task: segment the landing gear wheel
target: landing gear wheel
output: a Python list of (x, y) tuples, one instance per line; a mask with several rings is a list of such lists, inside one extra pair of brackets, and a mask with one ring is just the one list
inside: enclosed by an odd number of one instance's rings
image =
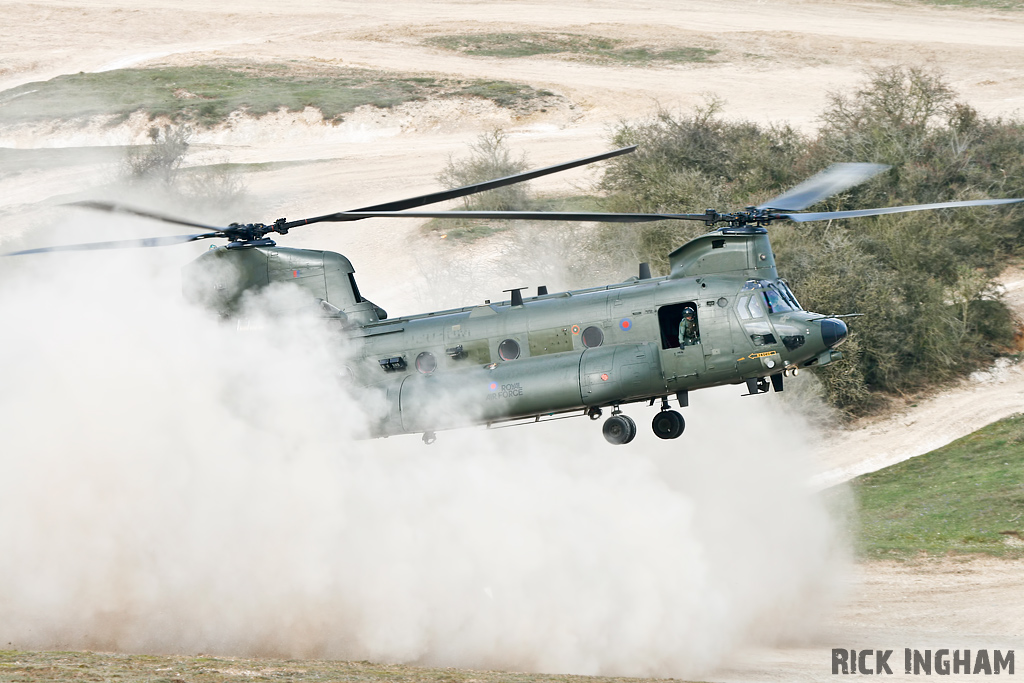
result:
[(680, 437), (685, 428), (685, 422), (683, 417), (679, 412), (672, 410), (666, 410), (657, 414), (652, 421), (652, 428), (656, 436), (662, 439), (674, 439)]
[(423, 433), (422, 438), (423, 443), (428, 445), (434, 443), (436, 440), (436, 434), (432, 431), (427, 431)]
[(623, 445), (632, 441), (636, 434), (636, 424), (632, 419), (625, 415), (620, 414), (609, 417), (605, 422), (602, 429), (603, 434), (607, 441), (614, 445)]

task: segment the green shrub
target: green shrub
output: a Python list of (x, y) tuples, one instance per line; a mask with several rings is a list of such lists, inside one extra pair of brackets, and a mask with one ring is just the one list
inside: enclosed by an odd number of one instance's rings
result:
[(223, 210), (240, 202), (246, 194), (246, 185), (232, 165), (220, 164), (188, 167), (184, 166), (194, 132), (191, 126), (183, 124), (168, 124), (149, 128), (149, 144), (128, 147), (122, 163), (122, 178), (129, 191), (138, 191), (147, 194), (147, 201), (165, 201), (172, 204), (187, 202), (191, 209), (197, 212)]
[(166, 125), (151, 127), (148, 132), (151, 144), (131, 147), (127, 150), (124, 162), (124, 174), (130, 182), (156, 182), (167, 184), (171, 182), (185, 158), (193, 132), (190, 126), (178, 126)]
[[(470, 146), (470, 154), (463, 158), (448, 157), (446, 165), (438, 176), (438, 180), (444, 187), (451, 189), (512, 175), (525, 171), (529, 167), (524, 157), (514, 157), (507, 143), (507, 136), (502, 130), (498, 129), (480, 135)], [(527, 208), (528, 200), (527, 186), (524, 182), (470, 195), (462, 198), (466, 210), (519, 210)]]

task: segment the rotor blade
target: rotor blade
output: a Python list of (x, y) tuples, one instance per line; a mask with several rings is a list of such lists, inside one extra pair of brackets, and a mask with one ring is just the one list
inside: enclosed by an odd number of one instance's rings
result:
[(353, 216), (353, 213), (381, 211), (392, 212), (431, 204), (465, 196), (525, 181), (633, 152), (637, 147), (633, 145), (608, 152), (547, 167), (453, 189), (385, 203), (362, 208), (352, 212), (339, 212), (312, 218), (286, 222), (283, 227), (287, 229), (297, 226), (320, 222), (334, 222), (356, 220), (369, 216)]
[(78, 206), (103, 211), (137, 216), (161, 221), (174, 224), (214, 231), (220, 231), (222, 228), (184, 220), (111, 202), (93, 201), (68, 202), (67, 206)]
[(992, 199), (959, 201), (869, 209), (827, 212), (785, 214), (780, 214), (772, 217), (785, 218), (797, 222), (804, 222), (878, 215), (950, 208), (976, 206), (1000, 205), (1024, 202), (1024, 198), (1014, 198), (1012, 199)]
[(100, 242), (74, 244), (40, 248), (5, 253), (0, 256), (12, 256), (41, 253), (67, 251), (80, 251), (167, 246), (215, 237), (223, 237), (220, 232), (189, 235), (184, 235)]
[(799, 184), (786, 192), (756, 207), (760, 209), (793, 210), (798, 211), (829, 197), (864, 182), (874, 176), (890, 167), (886, 165), (869, 163), (838, 163), (830, 166), (823, 171)]
[(682, 220), (709, 221), (709, 216), (705, 214), (661, 214), (627, 213), (571, 212), (490, 211), (451, 211), (445, 212), (393, 211), (355, 211), (341, 213), (354, 219), (374, 217), (394, 217), (472, 219), (521, 220), (602, 222), (628, 223), (667, 220)]

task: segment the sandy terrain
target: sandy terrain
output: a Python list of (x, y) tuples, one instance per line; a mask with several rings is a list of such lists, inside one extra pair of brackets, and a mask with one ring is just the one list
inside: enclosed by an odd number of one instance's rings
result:
[[(245, 221), (314, 215), (430, 191), (448, 153), (461, 153), (478, 132), (502, 125), (536, 166), (603, 151), (609, 126), (623, 117), (640, 117), (660, 106), (688, 108), (710, 92), (726, 99), (726, 114), (811, 127), (829, 92), (855, 88), (865, 68), (893, 63), (925, 64), (942, 69), (955, 89), (986, 115), (1007, 115), (1024, 109), (1024, 14), (833, 0), (711, 0), (626, 2), (569, 0), (548, 3), (447, 1), (374, 3), (247, 0), (244, 9), (185, 0), (166, 10), (166, 3), (67, 0), (35, 3), (0, 2), (1, 89), (62, 74), (158, 63), (194, 63), (223, 58), (320, 60), (354, 66), (516, 80), (552, 89), (566, 104), (521, 119), (493, 106), (469, 102), (413, 105), (389, 112), (359, 111), (338, 127), (325, 126), (314, 113), (275, 116), (200, 135), (201, 160), (314, 162), (254, 174), (248, 181), (260, 215), (236, 217)], [(1024, 649), (1024, 564), (991, 560), (902, 564), (871, 563), (859, 566), (851, 593), (813, 643), (778, 649), (748, 651), (711, 680), (822, 680), (827, 677), (829, 648), (977, 647)], [(1024, 374), (1018, 366), (1002, 365), (889, 418), (829, 437), (820, 449), (818, 486), (829, 485), (928, 451), (1024, 406)], [(642, 69), (584, 63), (548, 57), (509, 60), (463, 57), (424, 46), (421, 39), (433, 35), (498, 30), (556, 30), (616, 37), (656, 46), (689, 45), (722, 50), (711, 64)], [(367, 222), (343, 228), (317, 226), (290, 236), (289, 246), (315, 246), (344, 252), (355, 262), (363, 291), (391, 312), (413, 312), (429, 306), (415, 275), (395, 281), (393, 272), (418, 273), (415, 249), (381, 249), (383, 225)], [(110, 175), (111, 162), (102, 161), (3, 177), (0, 208), (10, 219), (0, 231), (0, 245), (26, 231), (42, 205), (56, 197), (84, 193)], [(27, 148), (122, 144), (139, 138), (145, 123), (139, 122), (111, 130), (97, 126), (0, 131), (0, 146)], [(594, 172), (584, 170), (545, 180), (537, 189), (555, 192), (589, 181)], [(1024, 274), (1013, 272), (1004, 277), (1008, 299), (1024, 312)], [(415, 239), (416, 221), (395, 222), (386, 226), (389, 244)], [(483, 299), (493, 292), (473, 292), (467, 297)]]

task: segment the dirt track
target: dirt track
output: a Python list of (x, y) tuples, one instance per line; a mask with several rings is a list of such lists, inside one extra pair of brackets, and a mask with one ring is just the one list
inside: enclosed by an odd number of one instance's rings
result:
[[(448, 154), (458, 152), (479, 132), (501, 124), (537, 166), (604, 150), (608, 126), (620, 118), (641, 116), (660, 106), (687, 108), (708, 91), (727, 99), (726, 114), (762, 121), (785, 120), (810, 128), (829, 91), (855, 88), (865, 67), (899, 62), (932, 65), (944, 70), (955, 90), (985, 114), (1009, 114), (1024, 109), (1024, 14), (822, 0), (763, 2), (654, 0), (639, 8), (630, 3), (570, 1), (542, 4), (455, 2), (337, 3), (246, 1), (246, 9), (211, 9), (208, 3), (183, 2), (173, 11), (147, 0), (127, 5), (73, 0), (34, 4), (2, 2), (4, 62), (0, 69), (0, 89), (65, 73), (156, 63), (195, 63), (217, 58), (314, 59), (355, 66), (517, 80), (556, 91), (574, 106), (520, 119), (489, 106), (413, 105), (385, 116), (362, 112), (334, 130), (298, 115), (273, 117), (232, 133), (203, 138), (209, 157), (241, 162), (322, 159), (324, 163), (294, 166), (252, 176), (250, 186), (269, 215), (312, 215), (428, 191)], [(1024, 564), (991, 560), (947, 561), (912, 565), (875, 563), (859, 566), (857, 586), (813, 643), (783, 649), (751, 650), (712, 680), (825, 680), (829, 648), (1024, 647)], [(1018, 367), (1002, 367), (890, 418), (831, 438), (821, 450), (819, 484), (827, 485), (926, 451), (1024, 406), (1024, 375)], [(461, 57), (423, 46), (419, 40), (428, 35), (499, 30), (555, 30), (625, 38), (649, 45), (685, 44), (721, 50), (714, 63), (647, 69), (592, 64), (542, 57), (513, 60)], [(380, 252), (379, 228), (360, 224), (340, 235), (334, 229), (314, 228), (295, 236), (288, 244), (342, 250), (357, 264), (363, 288), (387, 309), (407, 313), (422, 306), (415, 278), (395, 284), (392, 272), (417, 270), (413, 255)], [(27, 208), (61, 193), (83, 190), (82, 168), (26, 174), (3, 182), (2, 209)], [(22, 131), (2, 144), (29, 147), (60, 143), (60, 134), (43, 141), (36, 131)], [(545, 181), (542, 188), (557, 191), (592, 177), (583, 172)], [(66, 144), (99, 144), (98, 131), (64, 132)], [(1006, 283), (1011, 300), (1021, 309), (1021, 273), (1008, 273)], [(415, 232), (415, 221), (390, 227), (392, 239)]]

